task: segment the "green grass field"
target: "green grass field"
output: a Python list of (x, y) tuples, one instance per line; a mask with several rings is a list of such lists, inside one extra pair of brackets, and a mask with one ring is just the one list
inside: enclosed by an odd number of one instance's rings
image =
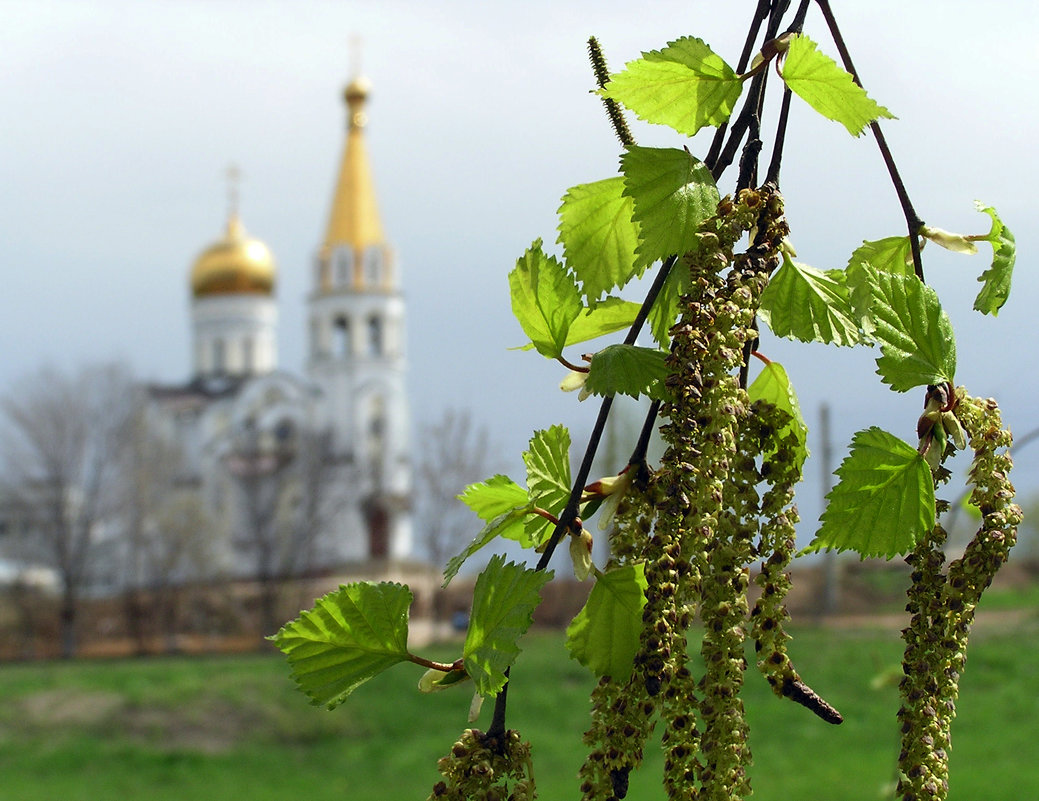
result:
[[(404, 664), (362, 687), (341, 707), (331, 712), (313, 707), (292, 686), (280, 656), (235, 657), (0, 665), (0, 799), (15, 801), (106, 801), (120, 799), (215, 801), (222, 799), (336, 801), (424, 799), (437, 778), (435, 763), (465, 726), (470, 696), (465, 690), (422, 696), (414, 689), (421, 670)], [(891, 778), (898, 744), (894, 718), (898, 695), (891, 681), (877, 688), (874, 678), (900, 663), (898, 634), (860, 629), (835, 631), (798, 629), (791, 652), (803, 676), (844, 713), (846, 723), (831, 728), (795, 705), (773, 697), (756, 672), (748, 674), (747, 703), (752, 729), (754, 798), (763, 801), (877, 801)], [(954, 735), (951, 800), (1039, 799), (1039, 771), (1034, 758), (1039, 732), (1039, 618), (1033, 615), (1014, 631), (979, 630), (972, 641)], [(583, 755), (579, 738), (586, 724), (590, 675), (565, 657), (558, 634), (535, 633), (526, 638), (510, 692), (510, 723), (534, 744), (536, 777), (542, 799), (572, 799), (578, 796), (574, 777)], [(647, 765), (633, 778), (629, 799), (659, 799), (660, 755), (651, 747)], [(486, 728), (491, 708), (488, 703), (479, 723)], [(433, 656), (454, 657), (450, 650), (434, 649)]]

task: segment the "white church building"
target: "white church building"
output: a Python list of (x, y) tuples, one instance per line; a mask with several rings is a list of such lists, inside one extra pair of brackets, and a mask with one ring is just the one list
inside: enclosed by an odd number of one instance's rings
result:
[[(190, 269), (193, 372), (186, 384), (149, 386), (152, 416), (164, 437), (181, 448), (185, 483), (198, 488), (214, 531), (212, 558), (225, 575), (329, 573), (355, 565), (408, 559), (412, 556), (411, 477), (405, 347), (405, 308), (394, 253), (382, 229), (366, 146), (368, 80), (358, 77), (344, 91), (348, 117), (346, 139), (324, 238), (315, 255), (308, 305), (308, 354), (303, 376), (281, 369), (278, 364), (275, 260), (266, 244), (247, 233), (233, 197), (224, 236), (203, 250)], [(256, 561), (256, 549), (273, 551)]]

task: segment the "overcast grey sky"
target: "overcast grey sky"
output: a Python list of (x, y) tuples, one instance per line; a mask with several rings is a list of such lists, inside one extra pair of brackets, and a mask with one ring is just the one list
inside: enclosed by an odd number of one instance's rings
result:
[[(534, 428), (567, 422), (578, 440), (589, 430), (596, 407), (556, 391), (561, 369), (532, 353), (508, 352), (524, 339), (510, 312), (505, 275), (532, 238), (555, 239), (555, 210), (566, 187), (614, 174), (619, 149), (591, 88), (584, 41), (597, 34), (613, 68), (682, 35), (698, 35), (734, 64), (754, 2), (653, 2), (289, 2), (60, 2), (0, 0), (0, 350), (0, 392), (37, 367), (123, 358), (145, 379), (186, 380), (190, 368), (187, 275), (195, 255), (221, 233), (226, 211), (224, 172), (231, 161), (242, 169), (241, 212), (248, 231), (269, 244), (279, 264), (280, 363), (300, 373), (304, 356), (304, 308), (312, 257), (323, 231), (345, 128), (341, 91), (352, 65), (351, 36), (363, 37), (362, 68), (373, 82), (368, 137), (384, 224), (399, 253), (409, 306), (410, 385), (416, 424), (432, 420), (446, 407), (471, 407), (510, 454), (518, 454)], [(884, 127), (919, 213), (930, 225), (971, 233), (987, 232), (987, 218), (972, 209), (975, 197), (994, 205), (1017, 236), (1019, 256), (1012, 299), (996, 321), (969, 310), (989, 253), (971, 258), (926, 249), (925, 267), (958, 331), (960, 379), (977, 395), (997, 395), (1016, 431), (1036, 427), (1036, 369), (1021, 357), (1031, 336), (1038, 288), (1034, 265), (1039, 14), (1033, 2), (838, 0), (833, 5), (868, 91), (900, 118)], [(900, 211), (873, 143), (794, 106), (782, 184), (799, 259), (820, 268), (841, 267), (860, 241), (905, 233)], [(820, 399), (830, 401), (839, 449), (858, 428), (876, 423), (909, 440), (922, 397), (897, 396), (879, 384), (869, 352), (794, 345), (767, 336), (761, 349), (787, 366), (812, 425)], [(657, 127), (638, 125), (634, 131), (641, 144), (682, 146), (681, 138)], [(1039, 452), (1021, 457), (1020, 491), (1039, 490)], [(814, 7), (805, 31), (835, 53)], [(805, 518), (817, 517), (815, 468), (810, 464)], [(701, 157), (706, 146), (697, 138), (690, 148)]]

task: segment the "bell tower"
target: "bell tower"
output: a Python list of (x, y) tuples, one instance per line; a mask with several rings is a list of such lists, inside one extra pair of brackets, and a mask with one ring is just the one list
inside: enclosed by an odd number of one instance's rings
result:
[(405, 385), (405, 310), (394, 253), (384, 234), (377, 206), (365, 137), (370, 82), (358, 76), (343, 91), (347, 110), (347, 133), (324, 239), (316, 254), (309, 305), (308, 375), (323, 391), (324, 426), (331, 432), (335, 452), (359, 504), (362, 533), (344, 520), (343, 559), (405, 558), (411, 552), (409, 415)]

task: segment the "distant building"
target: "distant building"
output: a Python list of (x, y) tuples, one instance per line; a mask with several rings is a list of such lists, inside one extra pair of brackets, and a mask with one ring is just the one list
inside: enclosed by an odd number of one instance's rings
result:
[[(273, 555), (261, 570), (299, 574), (329, 572), (376, 560), (405, 560), (412, 556), (409, 415), (405, 381), (405, 309), (395, 257), (381, 226), (365, 140), (369, 82), (360, 76), (346, 86), (347, 135), (325, 235), (317, 250), (308, 305), (309, 349), (303, 375), (279, 368), (277, 351), (276, 262), (266, 244), (246, 233), (233, 196), (224, 236), (203, 251), (190, 270), (193, 374), (185, 384), (149, 386), (153, 420), (166, 440), (177, 443), (183, 455), (182, 485), (197, 487), (214, 527), (214, 559), (223, 574), (250, 579), (257, 569), (257, 548), (297, 549), (300, 553)], [(273, 500), (269, 485), (281, 483)]]

